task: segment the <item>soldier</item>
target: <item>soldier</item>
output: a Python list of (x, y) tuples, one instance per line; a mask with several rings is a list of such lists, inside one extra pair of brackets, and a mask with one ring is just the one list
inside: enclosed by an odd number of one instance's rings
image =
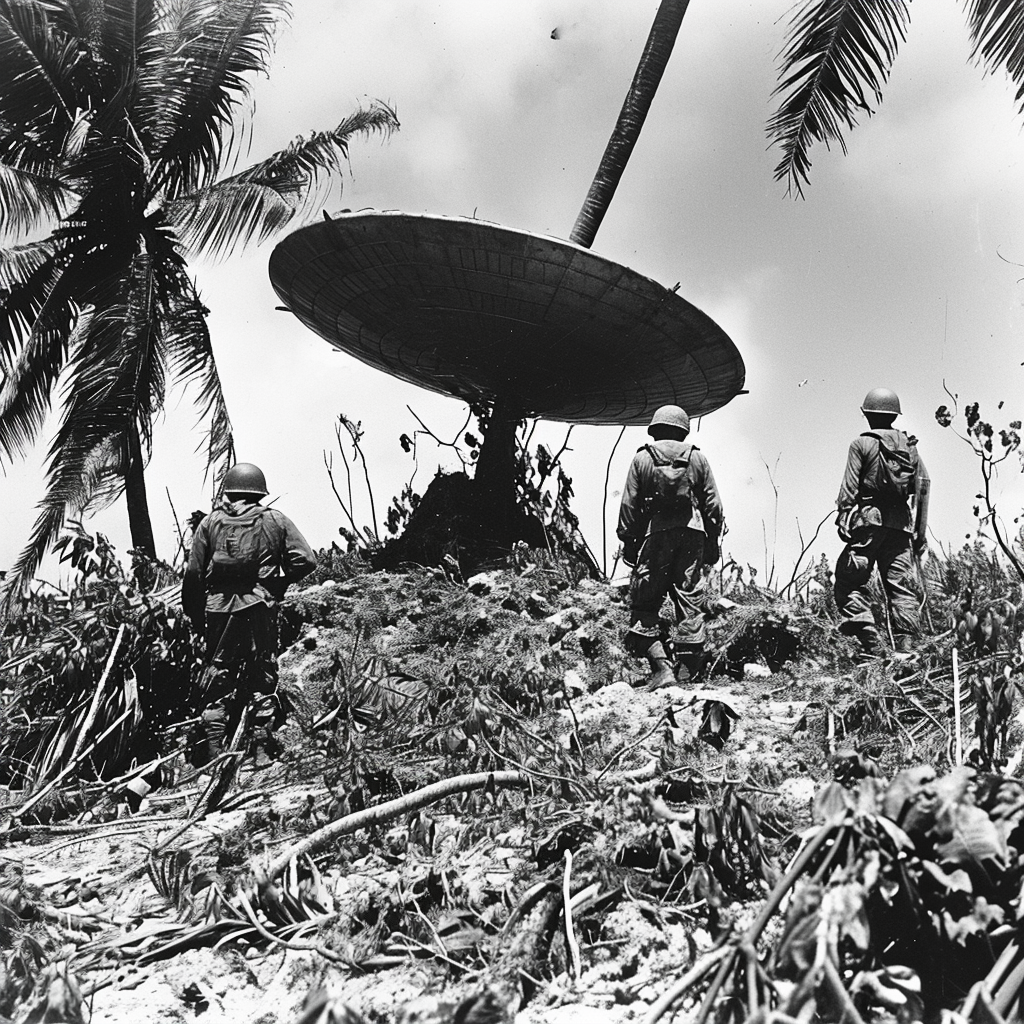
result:
[(305, 539), (286, 516), (259, 503), (268, 492), (263, 472), (255, 465), (240, 462), (227, 471), (223, 482), (224, 501), (196, 526), (182, 589), (183, 609), (195, 628), (205, 634), (207, 666), (204, 675), (204, 696), (208, 703), (201, 716), (204, 741), (195, 753), (194, 763), (205, 764), (223, 752), (228, 727), (234, 728), (249, 701), (258, 696), (257, 722), (267, 753), (272, 753), (271, 719), (278, 725), (282, 714), (277, 695), (277, 606), (289, 584), (309, 575), (317, 561)]
[[(717, 562), (724, 512), (711, 469), (701, 450), (685, 441), (689, 431), (689, 415), (679, 406), (667, 405), (656, 410), (647, 431), (654, 441), (638, 449), (630, 467), (621, 500), (617, 534), (623, 545), (623, 560), (633, 568), (630, 586), (631, 614), (626, 643), (632, 653), (646, 656), (652, 670), (645, 687), (650, 691), (676, 682), (685, 683), (703, 667), (705, 635), (704, 595), (705, 587), (704, 565)], [(660, 613), (666, 595), (674, 607), (678, 640), (674, 667), (668, 654), (668, 628)]]
[(891, 390), (876, 387), (867, 394), (861, 408), (870, 428), (851, 443), (838, 501), (837, 528), (845, 546), (836, 565), (835, 594), (842, 632), (857, 639), (865, 658), (879, 655), (885, 652), (872, 611), (867, 588), (874, 566), (878, 567), (884, 589), (896, 653), (909, 654), (912, 634), (918, 629), (920, 605), (914, 584), (914, 561), (925, 551), (930, 479), (916, 447), (917, 439), (891, 426), (901, 411), (899, 397)]

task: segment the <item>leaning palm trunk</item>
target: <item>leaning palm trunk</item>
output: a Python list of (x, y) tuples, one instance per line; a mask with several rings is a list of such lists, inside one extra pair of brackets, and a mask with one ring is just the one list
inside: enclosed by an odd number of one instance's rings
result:
[(582, 246), (589, 248), (608, 208), (642, 128), (671, 53), (689, 0), (662, 0), (630, 88), (597, 172), (569, 239)]

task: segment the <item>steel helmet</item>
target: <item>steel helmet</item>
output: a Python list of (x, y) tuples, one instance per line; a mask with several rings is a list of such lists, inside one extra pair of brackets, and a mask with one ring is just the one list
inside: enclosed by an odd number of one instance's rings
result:
[(898, 396), (894, 391), (884, 388), (875, 388), (868, 392), (861, 406), (861, 411), (865, 413), (874, 413), (896, 415), (901, 413), (900, 401)]
[(235, 493), (259, 496), (266, 496), (268, 492), (264, 475), (257, 465), (246, 463), (237, 463), (228, 470), (224, 478), (222, 489), (225, 493)]
[(676, 427), (688, 433), (690, 428), (690, 419), (686, 411), (677, 405), (666, 405), (657, 409), (652, 418), (648, 428), (648, 434), (654, 426), (660, 425)]

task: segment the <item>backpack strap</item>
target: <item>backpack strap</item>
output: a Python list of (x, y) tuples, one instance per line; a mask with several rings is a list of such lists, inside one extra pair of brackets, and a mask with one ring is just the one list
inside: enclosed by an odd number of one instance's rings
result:
[(646, 444), (637, 451), (646, 451), (652, 459), (655, 465), (665, 466), (678, 464), (680, 462), (688, 466), (692, 452), (696, 449), (696, 445), (686, 445), (682, 453), (678, 456), (674, 458), (670, 458), (661, 453), (653, 444)]

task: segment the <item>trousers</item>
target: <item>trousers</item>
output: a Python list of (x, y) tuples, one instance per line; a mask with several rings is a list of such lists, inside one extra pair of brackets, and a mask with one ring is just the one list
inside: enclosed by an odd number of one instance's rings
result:
[(255, 727), (265, 732), (280, 725), (283, 711), (278, 695), (277, 647), (278, 643), (277, 609), (263, 602), (231, 613), (207, 613), (205, 633), (207, 661), (201, 686), (204, 706), (201, 717), (207, 750), (199, 759), (208, 761), (222, 753), (229, 733), (235, 730), (248, 704), (255, 704)]
[(627, 644), (634, 653), (643, 654), (654, 640), (668, 640), (670, 623), (660, 613), (667, 597), (674, 613), (676, 642), (697, 648), (705, 643), (704, 599), (706, 584), (703, 572), (705, 536), (703, 532), (685, 526), (647, 534), (640, 549), (630, 582), (630, 628), (627, 634)]
[(881, 526), (863, 526), (856, 529), (836, 563), (834, 592), (840, 619), (840, 631), (851, 634), (877, 629), (867, 590), (873, 569), (877, 566), (882, 582), (894, 637), (915, 632), (918, 628), (921, 606), (914, 579), (914, 560), (911, 535), (905, 531)]

